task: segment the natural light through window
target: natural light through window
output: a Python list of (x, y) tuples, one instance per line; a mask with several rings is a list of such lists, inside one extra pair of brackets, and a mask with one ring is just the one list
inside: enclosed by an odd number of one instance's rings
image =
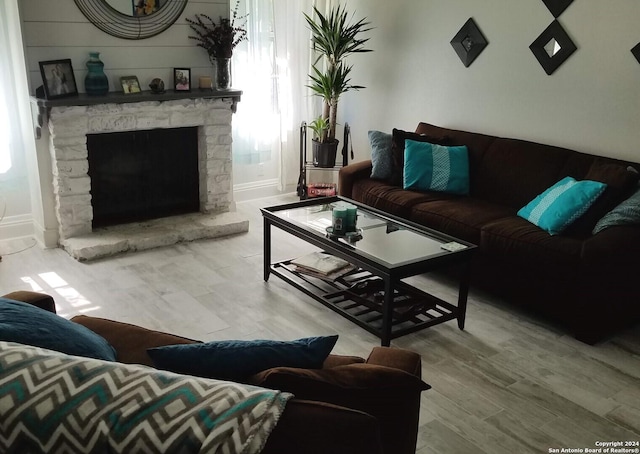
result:
[(60, 316), (67, 317), (100, 309), (100, 306), (96, 306), (73, 287), (63, 278), (57, 272), (45, 272), (33, 277), (29, 276), (25, 276), (20, 279), (30, 285), (32, 291), (47, 293), (54, 297), (56, 304), (56, 311)]
[[(7, 101), (4, 92), (6, 86), (0, 84), (0, 173), (6, 173), (11, 167), (11, 161), (9, 145), (10, 141), (9, 118), (7, 111)], [(0, 80), (2, 80), (1, 76)]]

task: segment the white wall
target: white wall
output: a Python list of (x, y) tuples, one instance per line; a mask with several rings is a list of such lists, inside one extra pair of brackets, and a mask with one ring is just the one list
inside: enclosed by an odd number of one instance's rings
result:
[(162, 78), (169, 89), (173, 86), (173, 67), (186, 67), (192, 69), (192, 79), (197, 86), (198, 77), (202, 75), (212, 76), (212, 70), (205, 50), (195, 45), (195, 41), (188, 38), (193, 33), (184, 18), (193, 18), (196, 13), (204, 13), (217, 20), (219, 16), (228, 17), (229, 0), (189, 0), (180, 18), (167, 30), (156, 36), (141, 40), (125, 40), (108, 35), (94, 26), (85, 18), (72, 0), (58, 0), (44, 2), (40, 0), (20, 0), (31, 89), (33, 93), (42, 82), (38, 61), (71, 58), (79, 90), (84, 93), (84, 78), (87, 73), (86, 65), (89, 51), (98, 51), (105, 65), (104, 70), (109, 79), (110, 91), (121, 91), (120, 76), (136, 75), (143, 89), (148, 89), (149, 82), (156, 77)]
[[(357, 161), (369, 157), (366, 133), (369, 128), (390, 131), (393, 127), (412, 131), (420, 120), (443, 126), (535, 141), (563, 146), (581, 151), (640, 162), (640, 65), (629, 50), (640, 41), (637, 24), (640, 14), (640, 2), (636, 0), (581, 0), (573, 2), (558, 19), (579, 49), (553, 74), (548, 77), (528, 47), (552, 21), (553, 17), (541, 0), (403, 0), (390, 3), (383, 0), (347, 0), (348, 9), (372, 22), (370, 46), (375, 52), (353, 56), (349, 61), (354, 64), (352, 83), (368, 86), (365, 90), (347, 93), (342, 100), (342, 115), (338, 121), (348, 121), (352, 127)], [(469, 68), (465, 68), (450, 44), (450, 40), (471, 16), (490, 43)]]
[[(395, 127), (412, 131), (420, 120), (439, 125), (554, 144), (596, 154), (640, 161), (640, 89), (640, 66), (629, 50), (640, 41), (636, 23), (640, 15), (640, 0), (581, 0), (573, 2), (559, 20), (579, 48), (552, 76), (547, 76), (528, 47), (554, 19), (541, 0), (395, 0), (345, 0), (356, 18), (366, 16), (374, 28), (369, 45), (375, 52), (353, 56), (350, 61), (354, 66), (352, 83), (367, 86), (365, 90), (347, 93), (341, 100), (340, 123), (350, 122), (357, 160), (369, 158), (366, 132), (370, 129), (390, 130)], [(119, 76), (136, 74), (144, 88), (154, 76), (172, 84), (172, 67), (192, 67), (192, 79), (209, 74), (210, 68), (205, 51), (188, 39), (191, 32), (184, 18), (205, 12), (215, 18), (227, 14), (229, 0), (190, 0), (182, 16), (175, 25), (156, 37), (138, 41), (122, 40), (105, 34), (87, 21), (72, 0), (20, 0), (31, 91), (41, 83), (38, 61), (71, 57), (79, 87), (83, 91), (88, 51), (99, 51), (113, 90), (118, 88)], [(473, 17), (490, 44), (468, 69), (463, 66), (450, 44), (452, 38), (469, 17)], [(9, 199), (8, 206), (13, 210), (21, 204)], [(297, 154), (289, 160), (297, 167)], [(295, 176), (286, 183), (295, 187)]]

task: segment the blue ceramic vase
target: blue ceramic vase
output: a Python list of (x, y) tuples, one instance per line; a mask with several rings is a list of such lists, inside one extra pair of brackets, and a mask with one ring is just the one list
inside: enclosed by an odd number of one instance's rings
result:
[(85, 90), (87, 94), (92, 96), (105, 95), (109, 90), (109, 86), (108, 79), (103, 70), (104, 64), (100, 59), (99, 52), (89, 52), (89, 60), (86, 64), (88, 72), (85, 78)]

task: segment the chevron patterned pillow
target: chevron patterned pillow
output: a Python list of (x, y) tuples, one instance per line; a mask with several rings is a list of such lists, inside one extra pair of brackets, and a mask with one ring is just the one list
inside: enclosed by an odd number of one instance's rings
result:
[(260, 452), (292, 394), (228, 382), (179, 375), (146, 367), (71, 356), (49, 350), (1, 341), (0, 346), (0, 452), (5, 453), (204, 453), (254, 454)]

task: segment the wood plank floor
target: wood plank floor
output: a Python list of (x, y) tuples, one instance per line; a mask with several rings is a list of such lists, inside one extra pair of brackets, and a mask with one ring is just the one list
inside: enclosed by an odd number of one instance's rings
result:
[[(596, 346), (583, 345), (556, 328), (471, 289), (465, 332), (451, 322), (394, 340), (391, 345), (415, 350), (422, 355), (424, 379), (434, 387), (423, 394), (418, 447), (419, 454), (434, 453), (547, 453), (552, 448), (595, 448), (596, 441), (640, 441), (640, 326)], [(48, 292), (55, 297), (60, 314), (67, 317), (82, 313), (119, 320), (203, 340), (267, 338), (284, 339), (336, 333), (340, 335), (334, 353), (366, 356), (379, 340), (273, 276), (267, 284), (262, 280), (262, 221), (258, 207), (296, 200), (294, 195), (239, 203), (237, 208), (250, 218), (250, 233), (221, 239), (199, 241), (87, 263), (78, 263), (60, 249), (42, 250), (29, 239), (0, 242), (0, 295), (20, 288)], [(312, 247), (274, 228), (273, 235), (273, 260), (285, 259), (311, 251)], [(456, 286), (443, 277), (419, 276), (415, 281), (440, 296), (455, 302)]]

